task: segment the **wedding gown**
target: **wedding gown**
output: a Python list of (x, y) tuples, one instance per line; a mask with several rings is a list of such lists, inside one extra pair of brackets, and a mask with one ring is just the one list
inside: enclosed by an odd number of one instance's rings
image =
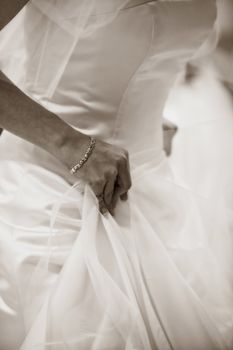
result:
[[(215, 1), (148, 1), (98, 0), (89, 10), (82, 1), (35, 0), (30, 2), (0, 34), (0, 67), (22, 90), (76, 128), (87, 134), (129, 149), (133, 184), (127, 202), (119, 201), (115, 216), (99, 214), (97, 201), (90, 188), (81, 182), (72, 187), (66, 180), (66, 169), (58, 161), (41, 149), (5, 131), (0, 140), (0, 350), (7, 350), (71, 350), (208, 350), (233, 349), (233, 335), (232, 212), (232, 188), (233, 168), (230, 164), (233, 147), (232, 136), (233, 123), (229, 114), (224, 116), (216, 111), (213, 118), (200, 107), (200, 114), (189, 123), (188, 115), (194, 113), (188, 106), (174, 145), (173, 155), (169, 160), (163, 152), (161, 121), (166, 98), (178, 72), (189, 58), (199, 49), (212, 31), (215, 18)], [(212, 138), (210, 147), (205, 138), (206, 127)], [(176, 119), (175, 108), (170, 118)]]

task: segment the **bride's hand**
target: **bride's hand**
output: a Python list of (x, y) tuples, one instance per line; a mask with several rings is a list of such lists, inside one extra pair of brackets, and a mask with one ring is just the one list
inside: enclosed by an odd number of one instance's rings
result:
[[(69, 183), (74, 183), (79, 179), (90, 185), (99, 200), (100, 205), (100, 209), (103, 213), (108, 209), (112, 214), (119, 196), (123, 199), (127, 197), (127, 192), (131, 186), (128, 153), (122, 149), (102, 141), (97, 140), (95, 148), (88, 160), (83, 166), (75, 175), (71, 175), (68, 171), (72, 168), (83, 158), (88, 148), (90, 141), (89, 137), (75, 130), (56, 115), (46, 109), (31, 99), (15, 86), (9, 80), (4, 74), (0, 72), (0, 106), (1, 104), (0, 123), (1, 127), (43, 149), (59, 160), (65, 167), (60, 172)], [(17, 101), (14, 103), (10, 102)]]
[[(114, 213), (114, 209), (119, 198), (123, 200), (127, 199), (127, 193), (131, 185), (131, 180), (129, 162), (128, 152), (121, 148), (99, 140), (97, 140), (93, 151), (87, 161), (73, 176), (74, 181), (80, 179), (90, 186), (94, 192), (99, 202), (99, 207), (101, 212), (104, 213), (108, 211), (112, 214)], [(69, 137), (62, 148), (62, 160), (70, 170), (75, 164), (77, 164), (84, 155), (88, 147), (90, 140), (88, 136), (77, 133), (77, 137)]]

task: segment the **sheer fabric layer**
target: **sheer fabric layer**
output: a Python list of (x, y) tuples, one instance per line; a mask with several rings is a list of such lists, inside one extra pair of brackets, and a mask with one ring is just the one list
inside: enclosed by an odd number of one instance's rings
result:
[[(161, 115), (168, 92), (176, 77), (177, 72), (201, 45), (211, 31), (215, 13), (213, 1), (206, 1), (200, 12), (200, 1), (182, 2), (152, 2), (138, 6), (127, 6), (127, 2), (120, 2), (113, 12), (93, 16), (93, 2), (78, 2), (83, 10), (77, 13), (72, 1), (65, 3), (39, 0), (31, 3), (6, 30), (1, 42), (2, 57), (1, 64), (7, 74), (26, 92), (76, 127), (86, 132), (128, 148), (132, 162), (133, 185), (128, 202), (118, 202), (115, 217), (101, 215), (91, 189), (81, 183), (72, 188), (65, 179), (65, 170), (60, 163), (34, 146), (6, 133), (1, 137), (0, 162), (1, 191), (0, 202), (1, 291), (0, 321), (4, 328), (0, 336), (1, 348), (13, 350), (77, 349), (82, 350), (172, 350), (232, 350), (233, 319), (232, 273), (229, 269), (232, 263), (232, 206), (226, 194), (231, 195), (232, 170), (228, 163), (233, 146), (228, 137), (228, 156), (222, 159), (222, 168), (227, 167), (228, 178), (222, 177), (221, 168), (214, 168), (214, 177), (209, 176), (210, 144), (202, 143), (203, 162), (207, 164), (202, 176), (208, 186), (200, 187), (197, 172), (204, 165), (195, 158), (186, 169), (182, 157), (185, 148), (187, 160), (196, 152), (187, 147), (187, 138), (191, 137), (198, 142), (200, 133), (215, 141), (216, 126), (211, 117), (208, 132), (193, 118), (194, 129), (184, 132), (174, 151), (174, 157), (169, 161), (162, 152)], [(124, 58), (126, 70), (116, 70), (119, 53), (130, 42), (130, 46)], [(213, 149), (225, 154), (226, 139), (223, 135), (212, 145)], [(82, 70), (85, 74), (80, 81), (87, 89), (83, 90), (73, 77)], [(117, 42), (109, 52), (105, 47), (115, 33)], [(23, 23), (25, 27), (24, 35), (14, 36), (18, 27)], [(233, 121), (229, 118), (227, 124), (222, 124), (223, 130), (231, 130)], [(19, 75), (13, 75), (16, 59), (21, 68)], [(113, 86), (112, 92), (104, 99), (106, 86)], [(24, 16), (31, 19), (26, 25)], [(116, 71), (115, 76), (106, 73)]]

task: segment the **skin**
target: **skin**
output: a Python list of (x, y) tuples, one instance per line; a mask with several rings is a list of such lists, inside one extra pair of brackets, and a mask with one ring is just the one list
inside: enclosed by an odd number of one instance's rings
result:
[[(91, 186), (99, 202), (100, 211), (104, 213), (108, 210), (112, 215), (119, 197), (123, 200), (127, 200), (127, 193), (131, 185), (128, 152), (123, 149), (99, 140), (96, 141), (96, 145), (94, 151), (86, 163), (76, 174), (71, 176), (69, 171), (84, 155), (90, 142), (89, 137), (75, 130), (54, 114), (47, 110), (27, 96), (20, 90), (10, 82), (4, 74), (0, 71), (0, 126), (14, 134), (42, 148), (60, 160), (67, 168), (67, 180), (72, 183), (81, 179)], [(28, 1), (17, 0), (0, 0), (0, 7), (5, 10), (0, 12), (0, 30), (4, 27), (19, 11)]]
[[(94, 151), (88, 161), (78, 173), (71, 178), (68, 170), (82, 158), (89, 144), (89, 137), (76, 131), (57, 116), (47, 110), (27, 96), (15, 86), (0, 71), (0, 126), (5, 129), (30, 142), (42, 148), (60, 160), (67, 168), (67, 177), (68, 181), (73, 182), (78, 179), (82, 179), (91, 186), (99, 201), (100, 209), (102, 213), (109, 211), (113, 214), (118, 198), (127, 199), (127, 193), (131, 186), (131, 181), (128, 154), (126, 150), (98, 140)], [(224, 52), (223, 56), (228, 57), (232, 49), (233, 25), (233, 0), (218, 0), (218, 20), (219, 40), (216, 52)], [(0, 31), (26, 4), (28, 0), (0, 0), (0, 20)], [(203, 0), (198, 0), (203, 6)]]

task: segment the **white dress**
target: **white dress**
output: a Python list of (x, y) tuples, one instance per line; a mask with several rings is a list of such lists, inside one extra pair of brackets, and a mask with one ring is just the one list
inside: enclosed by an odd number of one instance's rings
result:
[[(229, 350), (233, 350), (233, 277), (231, 265), (233, 256), (232, 222), (232, 187), (233, 169), (228, 163), (233, 151), (233, 142), (229, 141), (233, 126), (230, 115), (218, 115), (218, 121), (204, 114), (204, 123), (199, 114), (192, 124), (181, 115), (182, 122), (171, 160), (166, 157), (163, 151), (161, 123), (165, 101), (178, 72), (201, 45), (211, 32), (215, 18), (215, 2), (210, 0), (185, 2), (131, 0), (116, 12), (116, 6), (126, 2), (119, 0), (99, 0), (98, 5), (89, 15), (85, 27), (90, 28), (88, 35), (77, 31), (78, 39), (71, 31), (78, 15), (82, 17), (82, 0), (71, 7), (72, 1), (35, 0), (31, 2), (2, 32), (0, 38), (0, 67), (20, 88), (76, 128), (87, 134), (129, 149), (133, 184), (127, 203), (119, 201), (115, 216), (99, 214), (96, 200), (89, 187), (81, 183), (72, 188), (66, 180), (66, 169), (58, 161), (41, 149), (4, 131), (0, 140), (0, 350), (11, 350)], [(205, 142), (205, 128), (209, 127), (208, 135), (212, 135), (213, 149)], [(15, 30), (24, 25), (23, 33)], [(170, 118), (176, 119), (175, 108)]]

